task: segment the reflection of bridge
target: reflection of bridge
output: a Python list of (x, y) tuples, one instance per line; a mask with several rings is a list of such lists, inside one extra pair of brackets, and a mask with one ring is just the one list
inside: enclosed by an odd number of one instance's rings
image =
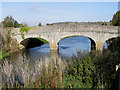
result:
[[(96, 48), (97, 49), (98, 49), (102, 50), (103, 46), (103, 43), (107, 40), (111, 38), (117, 37), (118, 35), (118, 27), (112, 26), (104, 26), (100, 25), (86, 24), (71, 23), (67, 24), (68, 23), (64, 24), (66, 23), (62, 24), (57, 24), (44, 26), (38, 27), (35, 28), (37, 29), (31, 30), (27, 33), (29, 34), (25, 34), (25, 39), (34, 37), (38, 38), (42, 38), (47, 40), (48, 41), (50, 45), (50, 49), (53, 50), (57, 50), (58, 48), (58, 43), (62, 38), (75, 35), (81, 36), (85, 36), (90, 38), (90, 40), (94, 41)], [(21, 37), (19, 30), (17, 31), (16, 29), (16, 32), (13, 32), (17, 34), (17, 36), (14, 36), (12, 37), (16, 38), (19, 43), (24, 40)]]

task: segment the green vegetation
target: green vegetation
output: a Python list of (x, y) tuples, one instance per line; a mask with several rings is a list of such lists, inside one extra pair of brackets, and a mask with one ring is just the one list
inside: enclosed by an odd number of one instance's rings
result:
[(24, 33), (28, 34), (28, 32), (32, 29), (37, 28), (35, 27), (24, 27), (26, 26), (20, 28), (20, 30), (22, 39), (24, 39)]
[[(73, 55), (73, 57), (66, 60), (66, 66), (64, 70), (61, 70), (60, 66), (64, 66), (62, 63), (58, 64), (59, 60), (56, 61), (56, 65), (54, 62), (50, 63), (48, 63), (48, 67), (44, 66), (47, 64), (45, 62), (41, 67), (41, 62), (37, 64), (39, 68), (36, 69), (38, 74), (36, 77), (34, 74), (34, 79), (33, 81), (33, 77), (27, 78), (28, 80), (25, 81), (23, 76), (27, 76), (28, 74), (32, 72), (32, 70), (31, 68), (29, 73), (28, 67), (28, 62), (26, 63), (24, 59), (22, 60), (24, 64), (25, 68), (23, 69), (24, 68), (20, 69), (24, 71), (21, 76), (22, 76), (22, 80), (21, 83), (23, 84), (20, 84), (20, 80), (19, 78), (15, 79), (16, 75), (12, 74), (11, 74), (8, 76), (6, 75), (10, 73), (8, 73), (5, 75), (7, 80), (7, 83), (3, 84), (3, 88), (93, 88), (91, 89), (98, 88), (104, 88), (109, 89), (111, 88), (116, 76), (115, 67), (117, 65), (120, 63), (120, 54), (119, 56), (120, 50), (120, 46), (119, 41), (120, 43), (120, 38), (116, 38), (116, 39), (109, 40), (107, 41), (108, 45), (108, 50), (103, 50), (103, 52), (99, 51), (85, 52), (83, 53), (79, 52), (81, 51), (77, 52), (77, 56)], [(6, 31), (8, 32), (7, 35), (4, 36), (3, 48), (1, 52), (0, 53), (0, 59), (4, 59), (4, 58), (9, 56), (9, 54), (17, 50), (15, 49), (18, 48), (18, 45), (15, 40), (10, 37), (10, 33), (11, 29), (7, 29)], [(12, 19), (11, 17), (7, 17), (7, 21), (6, 18), (3, 23), (4, 25), (4, 27), (17, 27), (18, 23)], [(120, 26), (120, 11), (118, 11), (114, 16), (112, 21), (112, 25), (116, 26)], [(20, 30), (22, 38), (24, 39), (24, 33), (28, 33), (32, 28), (33, 27), (25, 27), (28, 25), (25, 25), (21, 24), (21, 26)], [(47, 43), (49, 42), (45, 40), (40, 38), (36, 38), (45, 43)], [(9, 69), (8, 71), (13, 70), (10, 68), (9, 68), (11, 65), (11, 67), (13, 66), (9, 63), (6, 64), (7, 65)], [(6, 62), (4, 61), (3, 61), (2, 65), (2, 69)], [(13, 76), (14, 80), (13, 82), (11, 79), (11, 75)], [(64, 38), (73, 37), (77, 37), (75, 36), (69, 36), (67, 37)], [(52, 24), (45, 24), (48, 25), (54, 25)], [(103, 25), (106, 25), (104, 22)], [(14, 25), (13, 22), (13, 20), (14, 21)]]
[(104, 22), (100, 25), (107, 26), (107, 23)]
[[(63, 67), (64, 66), (60, 64), (58, 63), (55, 64), (54, 62), (52, 63), (48, 63), (48, 65), (46, 68), (45, 63), (40, 67), (42, 71), (39, 71), (39, 73), (38, 78), (37, 76), (33, 82), (32, 80), (32, 76), (26, 83), (23, 79), (24, 82), (23, 85), (21, 85), (17, 82), (20, 80), (16, 80), (14, 84), (12, 84), (8, 83), (10, 82), (6, 83), (10, 85), (4, 85), (5, 89), (6, 87), (17, 88), (54, 88), (104, 88), (108, 89), (111, 88), (112, 85), (114, 80), (115, 80), (115, 65), (119, 63), (120, 63), (120, 59), (119, 61), (120, 56), (117, 55), (120, 53), (113, 54), (115, 53), (105, 52), (98, 51), (94, 52), (88, 53), (83, 53), (83, 54), (80, 52), (77, 53), (77, 56), (72, 55), (74, 56), (73, 57), (67, 60), (65, 69), (61, 71), (60, 65)], [(38, 68), (37, 70), (39, 70)]]
[(120, 37), (116, 37), (118, 38), (114, 38), (107, 40), (108, 49), (112, 52), (114, 53), (118, 52), (116, 53), (120, 52)]
[(72, 36), (68, 36), (63, 38), (63, 39), (71, 37), (77, 37), (79, 35), (74, 35)]
[(3, 38), (2, 43), (3, 44), (2, 51), (4, 53), (1, 53), (5, 55), (5, 56), (9, 55), (14, 52), (17, 52), (19, 49), (18, 45), (19, 46), (15, 39), (11, 38), (11, 34), (10, 33), (12, 29), (6, 29), (6, 34), (3, 35), (2, 40)]
[(79, 79), (72, 75), (67, 75), (67, 73), (64, 77), (64, 88), (91, 88), (91, 84), (87, 84), (80, 81)]
[[(119, 64), (120, 62), (118, 55), (119, 53), (116, 54), (108, 52), (101, 53), (100, 51), (95, 51), (97, 52), (94, 52), (90, 54), (83, 54), (83, 57), (79, 51), (78, 53), (78, 57), (73, 56), (73, 58), (69, 60), (68, 61), (68, 65), (67, 72), (68, 70), (68, 75), (71, 75), (81, 82), (87, 85), (91, 88), (110, 88), (115, 78), (115, 65)], [(73, 84), (74, 86), (74, 83)]]
[(30, 29), (31, 31), (32, 27), (21, 27), (20, 30), (20, 32), (24, 32), (28, 33)]
[(3, 22), (2, 20), (3, 27), (15, 27), (15, 28), (19, 27), (19, 25), (17, 21), (12, 18), (12, 16), (7, 16), (4, 20)]
[(46, 23), (46, 25), (55, 25), (53, 23), (49, 24), (50, 23)]
[(18, 21), (14, 20), (12, 16), (8, 16), (3, 20), (5, 21), (0, 22), (4, 25), (2, 26), (6, 28), (11, 27), (17, 28), (22, 27), (27, 27), (27, 24), (22, 23), (20, 24), (19, 25)]
[(32, 27), (21, 27), (20, 30), (22, 39), (24, 39), (24, 32), (28, 33), (31, 28), (32, 30)]
[(42, 26), (41, 22), (40, 24), (39, 22), (38, 26)]
[(120, 26), (120, 11), (116, 11), (118, 12), (113, 16), (112, 22), (111, 20), (111, 25), (116, 26)]
[(0, 51), (0, 60), (4, 60), (6, 58), (10, 56), (9, 54), (2, 51)]
[(40, 38), (35, 38), (43, 42), (44, 44), (49, 43), (47, 40)]

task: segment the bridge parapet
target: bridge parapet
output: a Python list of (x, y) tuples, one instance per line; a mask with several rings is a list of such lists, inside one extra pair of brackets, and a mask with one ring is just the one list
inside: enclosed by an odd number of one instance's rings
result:
[(47, 25), (49, 26), (45, 26), (37, 27), (37, 28), (30, 31), (38, 31), (42, 32), (51, 31), (56, 31), (60, 32), (65, 31), (72, 31), (70, 32), (74, 31), (72, 32), (77, 31), (94, 31), (97, 32), (95, 31), (109, 32), (117, 32), (118, 28), (119, 27), (113, 26), (107, 26), (93, 25), (61, 25), (63, 26), (59, 25), (61, 26), (57, 25), (58, 26), (52, 25), (51, 26)]
[[(114, 26), (107, 26), (93, 25), (79, 25), (71, 24), (73, 25), (69, 24), (71, 25), (67, 24), (69, 25), (65, 24), (67, 25), (50, 25), (46, 26), (36, 27), (36, 28), (29, 31), (28, 34), (29, 34), (33, 33), (31, 34), (36, 33), (45, 33), (50, 32), (48, 33), (57, 32), (97, 32), (100, 33), (98, 32), (107, 33), (118, 33), (118, 27)], [(17, 29), (13, 31), (13, 33), (20, 34), (19, 29)]]

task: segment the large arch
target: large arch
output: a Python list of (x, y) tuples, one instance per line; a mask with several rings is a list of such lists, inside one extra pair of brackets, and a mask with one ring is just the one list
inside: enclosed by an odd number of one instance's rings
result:
[(72, 35), (68, 36), (66, 35), (61, 37), (57, 44), (59, 48), (59, 44), (60, 40), (71, 37), (83, 36), (88, 38), (91, 42), (91, 50), (95, 50), (96, 48), (96, 44), (94, 39), (85, 35), (79, 35), (75, 34), (77, 35)]
[(29, 38), (24, 39), (19, 43), (22, 45), (26, 48), (31, 48), (43, 45), (43, 44), (48, 43), (48, 41), (44, 39), (40, 38), (37, 38), (31, 37)]

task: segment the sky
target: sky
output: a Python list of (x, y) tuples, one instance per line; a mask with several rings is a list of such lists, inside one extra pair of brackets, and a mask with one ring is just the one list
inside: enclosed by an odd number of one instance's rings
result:
[(47, 23), (66, 22), (68, 21), (71, 22), (86, 22), (109, 21), (113, 18), (113, 16), (118, 10), (118, 2), (2, 2), (2, 11), (1, 9), (2, 15), (2, 19), (3, 21), (6, 16), (11, 16), (20, 23), (25, 22), (23, 23), (27, 23), (30, 26), (37, 26), (40, 21), (44, 26)]

